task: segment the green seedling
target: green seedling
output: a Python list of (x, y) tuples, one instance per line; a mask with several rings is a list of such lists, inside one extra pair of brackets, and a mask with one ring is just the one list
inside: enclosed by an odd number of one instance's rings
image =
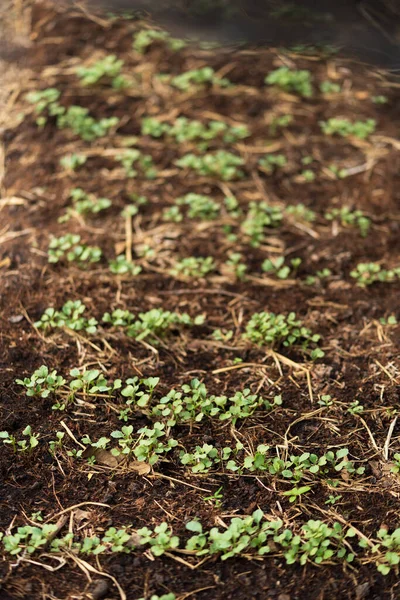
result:
[(275, 136), (277, 134), (278, 130), (286, 128), (293, 122), (293, 115), (289, 114), (285, 114), (287, 115), (282, 115), (276, 116), (272, 118), (269, 127), (269, 132), (271, 136)]
[(239, 167), (244, 165), (244, 160), (240, 157), (224, 150), (219, 150), (214, 153), (209, 153), (199, 156), (191, 153), (184, 156), (176, 161), (176, 165), (181, 168), (189, 169), (194, 171), (200, 175), (212, 177), (219, 177), (224, 181), (228, 181), (240, 179), (244, 177), (244, 173)]
[(141, 172), (145, 178), (150, 180), (157, 178), (157, 171), (155, 167), (151, 156), (142, 154), (137, 148), (126, 149), (126, 150), (115, 158), (121, 165), (125, 171), (127, 177), (132, 178), (136, 178)]
[(400, 267), (387, 270), (382, 268), (380, 264), (376, 263), (359, 263), (354, 270), (350, 271), (350, 276), (355, 279), (360, 287), (365, 287), (377, 282), (381, 282), (385, 283), (392, 282), (399, 278), (400, 278)]
[(17, 441), (16, 437), (6, 431), (0, 432), (0, 440), (3, 440), (3, 444), (10, 445), (15, 453), (18, 452), (31, 453), (34, 448), (38, 446), (39, 442), (38, 439), (40, 434), (33, 434), (32, 431), (31, 426), (27, 425), (22, 432), (22, 434), (26, 438), (19, 441)]
[(124, 62), (123, 60), (119, 60), (115, 55), (109, 55), (89, 66), (81, 66), (76, 69), (76, 73), (83, 86), (93, 86), (100, 83), (109, 82), (114, 89), (119, 89), (126, 88), (129, 84), (128, 82), (121, 73)]
[(142, 267), (136, 264), (131, 261), (126, 259), (125, 255), (119, 255), (113, 260), (109, 260), (109, 267), (110, 271), (114, 274), (121, 275), (128, 274), (132, 276), (138, 276), (142, 271)]
[(59, 238), (53, 237), (50, 242), (48, 250), (48, 257), (49, 263), (56, 263), (65, 257), (70, 262), (75, 262), (82, 266), (88, 263), (95, 263), (100, 261), (102, 256), (102, 252), (100, 248), (95, 246), (87, 246), (80, 243), (80, 235), (68, 234)]
[(98, 198), (91, 194), (86, 193), (82, 188), (73, 188), (69, 195), (73, 203), (72, 207), (68, 207), (65, 215), (59, 218), (59, 222), (66, 222), (72, 217), (78, 215), (84, 216), (93, 214), (93, 216), (109, 208), (113, 203), (107, 198)]
[(225, 263), (225, 268), (227, 272), (232, 274), (238, 280), (242, 281), (246, 278), (247, 265), (242, 261), (243, 257), (242, 253), (238, 252), (231, 252), (228, 257), (228, 259)]
[(174, 87), (182, 91), (190, 91), (193, 87), (208, 85), (225, 88), (232, 85), (230, 81), (226, 78), (221, 78), (217, 76), (213, 68), (207, 66), (202, 68), (190, 70), (174, 77), (166, 76), (160, 76), (168, 82)]
[(189, 193), (184, 196), (177, 198), (176, 202), (177, 206), (187, 206), (187, 216), (194, 219), (198, 218), (204, 220), (212, 220), (218, 217), (220, 210), (220, 205), (209, 196), (193, 193)]
[(272, 206), (263, 201), (264, 202), (250, 202), (247, 214), (241, 226), (241, 229), (244, 234), (250, 238), (250, 244), (254, 247), (258, 247), (263, 242), (267, 227), (271, 229), (279, 227), (282, 223), (283, 219), (282, 211), (277, 207)]
[(178, 537), (173, 535), (172, 530), (165, 522), (155, 527), (153, 531), (146, 527), (138, 530), (137, 535), (141, 538), (139, 542), (143, 545), (148, 545), (151, 553), (157, 557), (161, 556), (166, 552), (178, 548), (180, 541)]
[(23, 386), (26, 390), (26, 395), (29, 397), (36, 397), (47, 398), (50, 394), (54, 393), (66, 383), (66, 381), (62, 376), (58, 375), (56, 370), (50, 371), (47, 366), (43, 365), (40, 368), (34, 371), (31, 377), (27, 377), (22, 380), (18, 379), (15, 380), (18, 385)]
[(265, 345), (275, 347), (283, 346), (288, 347), (295, 345), (305, 349), (311, 344), (317, 344), (320, 340), (320, 335), (311, 333), (311, 330), (303, 326), (302, 322), (296, 316), (294, 312), (289, 313), (287, 317), (281, 314), (276, 315), (268, 312), (262, 312), (253, 314), (246, 326), (246, 330), (242, 337), (260, 346)]
[(165, 43), (170, 50), (176, 52), (186, 47), (187, 43), (183, 40), (171, 37), (167, 32), (160, 30), (148, 29), (144, 29), (135, 34), (132, 46), (134, 50), (140, 54), (145, 54), (146, 52), (154, 43), (159, 42)]
[[(221, 137), (225, 143), (234, 143), (251, 135), (246, 125), (229, 126), (221, 121), (210, 121), (207, 125), (198, 120), (190, 120), (185, 117), (180, 117), (175, 120), (172, 125), (160, 121), (156, 118), (152, 117), (148, 117), (142, 120), (142, 135), (149, 135), (156, 138), (160, 138), (164, 135), (174, 138), (176, 142), (181, 143), (191, 141), (208, 142), (217, 138)], [(208, 144), (201, 144), (201, 149), (206, 149)]]
[(210, 257), (188, 257), (176, 262), (174, 266), (169, 271), (172, 276), (191, 278), (202, 278), (216, 269), (216, 265), (213, 258), (209, 256)]
[(47, 308), (39, 321), (35, 322), (34, 325), (36, 328), (45, 330), (57, 328), (64, 328), (71, 329), (75, 331), (84, 331), (90, 334), (95, 333), (97, 329), (97, 321), (93, 318), (87, 319), (82, 316), (86, 309), (86, 307), (80, 300), (74, 301), (71, 300), (66, 302), (60, 311), (53, 308)]
[(339, 221), (342, 226), (356, 226), (360, 231), (362, 237), (367, 237), (371, 224), (371, 220), (363, 214), (362, 210), (352, 210), (348, 207), (344, 207), (338, 208), (334, 208), (329, 211), (325, 212), (325, 218), (329, 221)]
[(296, 221), (312, 223), (316, 220), (317, 214), (311, 209), (300, 203), (296, 205), (288, 205), (285, 209), (285, 213), (289, 215)]
[(376, 121), (373, 119), (368, 119), (365, 121), (357, 121), (353, 122), (345, 118), (332, 118), (325, 121), (320, 122), (321, 129), (325, 135), (338, 135), (342, 137), (356, 137), (360, 139), (366, 139), (376, 131)]
[(205, 418), (217, 418), (222, 421), (229, 420), (234, 424), (240, 419), (248, 418), (257, 410), (264, 410), (269, 411), (282, 404), (281, 396), (275, 396), (272, 402), (266, 398), (252, 393), (248, 387), (229, 396), (225, 395), (216, 396), (209, 393), (205, 384), (194, 378), (190, 383), (182, 385), (179, 391), (175, 389), (170, 390), (166, 396), (162, 397), (156, 405), (151, 410), (152, 415), (159, 419), (165, 419), (168, 426), (173, 426), (177, 423), (194, 422), (200, 422)]
[(322, 94), (337, 94), (341, 92), (341, 85), (327, 80), (322, 82), (321, 82), (319, 87)]
[(294, 93), (305, 98), (310, 98), (313, 94), (311, 75), (310, 71), (306, 70), (293, 70), (287, 67), (281, 67), (270, 73), (265, 79), (265, 84), (280, 87), (284, 92)]
[(60, 165), (68, 171), (76, 171), (79, 167), (84, 165), (87, 160), (87, 156), (82, 154), (72, 153), (73, 154), (68, 154), (64, 156), (60, 159)]
[(269, 154), (259, 160), (259, 167), (265, 172), (269, 175), (271, 175), (278, 169), (283, 167), (287, 165), (287, 160), (285, 156), (281, 154)]
[(278, 257), (269, 259), (265, 259), (261, 267), (264, 272), (270, 274), (274, 275), (280, 279), (284, 280), (289, 278), (289, 276), (294, 276), (301, 263), (302, 262), (300, 258), (295, 258), (290, 260), (290, 268), (285, 262), (285, 256)]
[(140, 428), (134, 436), (132, 426), (124, 426), (119, 430), (114, 431), (110, 434), (112, 438), (118, 440), (119, 448), (113, 448), (111, 452), (114, 456), (133, 456), (139, 461), (148, 463), (149, 465), (153, 465), (159, 460), (160, 456), (169, 452), (179, 444), (176, 440), (169, 438), (165, 441), (160, 439), (166, 436), (164, 423), (155, 422), (152, 429), (146, 427)]

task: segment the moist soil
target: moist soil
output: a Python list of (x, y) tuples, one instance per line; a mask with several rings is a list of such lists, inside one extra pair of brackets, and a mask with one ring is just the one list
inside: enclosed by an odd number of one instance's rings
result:
[[(29, 454), (1, 448), (0, 530), (28, 524), (38, 510), (48, 522), (56, 522), (61, 510), (69, 517), (62, 531), (101, 532), (111, 526), (152, 527), (165, 520), (185, 539), (185, 523), (197, 516), (207, 529), (259, 509), (289, 525), (311, 519), (334, 520), (338, 517), (373, 539), (380, 527), (399, 528), (399, 479), (389, 470), (400, 444), (398, 425), (391, 428), (398, 406), (399, 362), (399, 325), (385, 326), (380, 320), (399, 315), (400, 280), (360, 287), (349, 274), (360, 263), (377, 262), (387, 269), (400, 265), (400, 109), (398, 84), (366, 66), (336, 58), (286, 54), (271, 50), (237, 51), (183, 49), (176, 53), (158, 41), (142, 56), (132, 50), (132, 35), (143, 25), (134, 20), (106, 18), (76, 9), (59, 9), (39, 3), (32, 12), (32, 38), (35, 42), (24, 65), (29, 75), (19, 82), (12, 108), (19, 121), (3, 133), (6, 156), (0, 212), (1, 428), (20, 438), (27, 424), (39, 437), (39, 446)], [(196, 377), (206, 384), (210, 393), (221, 394), (248, 388), (267, 397), (282, 396), (282, 405), (269, 412), (259, 411), (234, 426), (214, 419), (173, 428), (181, 450), (212, 442), (219, 449), (239, 439), (251, 448), (264, 443), (290, 455), (347, 447), (356, 465), (365, 467), (364, 475), (356, 479), (337, 476), (336, 488), (319, 479), (302, 499), (294, 504), (283, 494), (291, 485), (277, 476), (243, 477), (219, 469), (199, 477), (181, 465), (177, 448), (144, 476), (125, 469), (114, 470), (60, 453), (56, 458), (48, 452), (48, 443), (65, 424), (78, 441), (86, 434), (93, 440), (122, 427), (118, 415), (124, 398), (111, 403), (103, 399), (68, 406), (65, 411), (52, 410), (54, 398), (27, 397), (15, 380), (28, 376), (44, 363), (65, 377), (73, 367), (101, 369), (109, 379), (160, 376), (159, 395)], [(355, 561), (352, 565), (288, 565), (281, 556), (199, 560), (134, 552), (84, 559), (98, 570), (91, 573), (69, 557), (61, 569), (52, 555), (32, 555), (32, 562), (2, 554), (0, 599), (31, 598), (60, 599), (121, 597), (113, 582), (98, 571), (113, 575), (130, 600), (173, 592), (180, 598), (227, 600), (394, 599), (400, 595), (396, 570), (383, 577), (372, 562)], [(140, 122), (145, 115), (172, 120), (180, 115), (205, 122), (211, 119), (248, 125), (251, 136), (227, 148), (245, 160), (244, 179), (224, 182), (177, 168), (174, 161), (197, 146), (141, 135)], [(137, 314), (156, 308), (207, 316), (203, 325), (167, 333), (155, 347), (128, 337), (122, 331), (101, 326), (93, 336), (62, 329), (44, 333), (33, 326), (48, 307), (60, 308), (68, 299), (83, 301), (87, 314), (100, 321), (103, 314), (118, 308)], [(188, 219), (178, 223), (163, 221), (163, 211), (188, 192), (210, 195), (222, 204), (225, 195), (234, 195), (244, 211), (250, 202), (263, 201), (281, 207), (302, 203), (317, 214), (312, 223), (286, 218), (280, 228), (268, 230), (260, 246), (252, 248), (226, 210), (215, 220)], [(305, 326), (320, 334), (324, 356), (313, 363), (300, 349), (279, 347), (275, 359), (267, 350), (244, 341), (241, 336), (251, 314), (263, 311), (287, 314), (294, 310)], [(39, 129), (27, 92), (52, 87), (59, 89), (64, 106), (79, 104), (97, 118), (117, 116), (121, 124), (108, 136), (89, 143), (65, 129), (58, 129), (54, 117)], [(83, 88), (75, 74), (75, 67), (112, 53), (125, 60), (124, 71), (138, 83), (127, 90), (114, 90), (105, 84)], [(47, 251), (50, 237), (79, 232), (85, 244), (102, 247), (102, 261), (83, 270), (66, 261), (49, 265)], [(265, 74), (283, 65), (311, 71), (317, 92), (309, 100), (265, 86)], [(236, 85), (228, 89), (212, 86), (181, 92), (157, 80), (156, 73), (174, 74), (208, 65)], [(156, 179), (128, 178), (113, 158), (128, 136), (137, 136), (136, 148), (152, 156), (158, 171)], [(319, 122), (333, 117), (377, 120), (376, 132), (366, 140), (323, 135)], [(96, 215), (57, 221), (71, 204), (69, 193), (74, 187), (112, 200), (112, 207)], [(168, 272), (176, 260), (192, 256), (213, 256), (218, 268), (204, 279), (176, 278)], [(363, 238), (358, 228), (324, 219), (325, 212), (340, 205), (360, 210), (371, 219), (370, 232)], [(302, 259), (296, 275), (287, 281), (262, 273), (261, 262), (276, 255)], [(110, 273), (108, 261), (131, 250), (142, 271), (135, 277)], [(241, 252), (247, 267), (248, 279), (236, 280), (224, 266), (230, 252)], [(286, 165), (271, 174), (258, 170), (258, 159), (270, 151), (286, 155)], [(122, 213), (134, 193), (149, 200), (131, 220), (130, 237)], [(60, 158), (70, 153), (87, 153), (87, 162), (74, 172), (60, 167)], [(292, 114), (291, 126), (271, 134), (271, 115)], [(341, 85), (341, 93), (321, 94), (317, 86), (328, 79)], [(313, 156), (314, 181), (304, 180), (302, 158)], [(148, 416), (136, 412), (128, 419), (134, 430), (152, 422)], [(306, 286), (303, 280), (325, 268), (331, 276)], [(211, 334), (216, 329), (235, 332), (231, 340), (216, 341)], [(346, 178), (336, 178), (328, 167), (333, 164), (350, 171)], [(143, 243), (154, 249), (153, 259), (139, 256)], [(221, 505), (205, 499), (222, 487)], [(364, 408), (360, 414), (347, 410), (355, 400)], [(329, 393), (334, 402), (325, 408), (318, 402)], [(210, 142), (210, 151), (226, 146), (219, 140)], [(331, 494), (341, 497), (333, 506), (326, 502)], [(388, 99), (381, 105), (370, 100), (378, 95)], [(66, 449), (76, 446), (68, 434)], [(226, 234), (230, 224), (236, 240)]]

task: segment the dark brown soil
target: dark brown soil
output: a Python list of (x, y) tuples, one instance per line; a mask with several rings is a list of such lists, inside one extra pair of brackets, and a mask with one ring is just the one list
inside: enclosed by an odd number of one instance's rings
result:
[[(399, 403), (399, 326), (381, 326), (380, 319), (399, 314), (400, 281), (359, 288), (349, 274), (359, 262), (378, 262), (388, 269), (400, 265), (400, 107), (398, 86), (367, 67), (353, 63), (294, 56), (283, 58), (273, 51), (235, 53), (186, 49), (176, 54), (157, 43), (143, 58), (131, 50), (132, 33), (139, 27), (135, 20), (106, 22), (76, 10), (58, 12), (49, 5), (37, 5), (32, 15), (35, 43), (28, 59), (33, 78), (22, 82), (16, 109), (26, 114), (19, 125), (5, 132), (6, 168), (0, 212), (0, 399), (1, 429), (19, 436), (28, 423), (40, 437), (39, 447), (29, 456), (1, 447), (0, 530), (25, 523), (38, 510), (50, 521), (59, 512), (84, 502), (90, 531), (101, 531), (110, 526), (153, 526), (166, 519), (184, 539), (186, 522), (196, 516), (208, 527), (260, 508), (266, 513), (282, 517), (286, 525), (311, 519), (334, 520), (335, 513), (373, 539), (381, 525), (399, 527), (400, 480), (388, 471), (382, 452)], [(181, 466), (176, 449), (147, 476), (106, 470), (63, 455), (56, 461), (47, 450), (63, 420), (78, 440), (86, 433), (94, 440), (122, 426), (117, 413), (100, 399), (88, 407), (71, 406), (65, 413), (52, 410), (53, 399), (27, 398), (14, 379), (28, 376), (43, 363), (67, 376), (72, 367), (102, 368), (109, 378), (159, 375), (161, 394), (196, 377), (204, 381), (212, 393), (231, 393), (247, 387), (271, 397), (282, 393), (283, 407), (238, 423), (236, 435), (252, 446), (288, 444), (288, 453), (315, 452), (346, 446), (352, 459), (365, 468), (365, 475), (356, 481), (343, 479), (336, 490), (321, 480), (299, 504), (291, 504), (283, 494), (289, 483), (276, 478), (241, 477), (221, 472), (198, 477)], [(192, 569), (170, 556), (151, 560), (147, 554), (133, 553), (86, 560), (114, 577), (131, 600), (172, 591), (179, 599), (214, 600), (396, 599), (400, 594), (396, 571), (383, 578), (372, 563), (355, 562), (352, 566), (288, 566), (282, 558), (208, 560)], [(145, 114), (164, 117), (174, 113), (193, 119), (219, 118), (247, 124), (252, 136), (230, 149), (246, 159), (244, 180), (225, 184), (176, 169), (175, 160), (195, 148), (141, 136), (136, 147), (153, 158), (160, 175), (154, 180), (128, 179), (115, 166), (111, 150), (122, 147), (123, 136), (140, 136), (140, 120)], [(302, 203), (317, 212), (317, 221), (301, 226), (288, 219), (258, 248), (252, 248), (239, 236), (237, 243), (229, 241), (223, 230), (229, 215), (214, 221), (185, 220), (179, 224), (164, 223), (161, 211), (187, 192), (209, 194), (222, 202), (229, 189), (244, 210), (250, 201), (267, 201), (280, 206)], [(90, 337), (60, 332), (44, 335), (32, 326), (48, 306), (59, 308), (69, 299), (82, 299), (87, 313), (100, 321), (103, 313), (120, 307), (136, 314), (153, 308), (207, 315), (204, 325), (168, 335), (153, 353), (150, 348), (106, 327)], [(249, 316), (258, 311), (296, 312), (306, 326), (321, 334), (325, 357), (310, 365), (312, 398), (305, 372), (281, 363), (282, 372), (264, 350), (244, 343), (239, 337)], [(56, 559), (38, 554), (35, 565), (4, 555), (0, 567), (3, 578), (0, 598), (82, 599), (92, 597), (93, 583), (72, 559), (54, 573), (40, 565), (57, 566)], [(115, 115), (122, 121), (116, 133), (90, 144), (57, 127), (53, 118), (39, 130), (25, 92), (53, 87), (61, 90), (64, 105), (81, 104), (98, 118)], [(142, 84), (129, 93), (81, 87), (72, 69), (95, 54), (118, 53), (131, 77), (142, 73)], [(344, 92), (305, 100), (265, 88), (264, 75), (284, 62), (299, 69), (310, 69), (316, 83), (335, 77)], [(86, 244), (101, 246), (103, 261), (84, 270), (68, 263), (47, 263), (48, 237), (78, 232)], [(223, 73), (238, 87), (181, 93), (156, 81), (155, 73), (176, 73), (208, 64)], [(120, 214), (133, 192), (150, 200), (133, 220), (133, 252), (144, 271), (136, 277), (112, 275), (106, 262), (125, 250), (125, 223)], [(235, 440), (227, 423), (208, 420), (199, 425), (175, 427), (174, 437), (188, 450), (206, 442), (222, 448)], [(58, 223), (70, 203), (69, 190), (77, 187), (112, 200), (112, 208), (94, 217)], [(367, 141), (323, 136), (319, 122), (332, 117), (377, 120), (377, 132)], [(261, 263), (277, 245), (288, 259), (300, 256), (302, 262), (294, 283), (262, 281)], [(179, 281), (168, 273), (175, 259), (192, 256), (214, 256), (219, 270), (204, 280)], [(327, 209), (344, 205), (361, 210), (372, 220), (370, 233), (364, 239), (355, 227), (333, 226), (323, 218)], [(287, 157), (287, 166), (270, 176), (257, 170), (258, 150), (268, 142)], [(242, 251), (251, 278), (237, 282), (220, 269), (231, 251)], [(90, 152), (85, 165), (73, 173), (61, 169), (59, 159), (70, 152)], [(292, 126), (271, 138), (268, 120), (272, 111), (295, 116)], [(327, 167), (334, 163), (349, 169), (363, 164), (361, 171), (341, 180), (330, 176)], [(301, 178), (301, 157), (312, 155), (316, 181), (305, 183)], [(328, 267), (332, 277), (314, 286), (303, 285), (304, 278)], [(214, 341), (210, 334), (217, 328), (236, 331), (237, 337), (226, 343)], [(135, 255), (139, 243), (154, 247), (157, 257), (149, 262)], [(389, 458), (400, 449), (400, 433), (396, 425), (391, 436)], [(278, 350), (299, 365), (307, 358), (296, 349)], [(224, 496), (220, 508), (203, 499), (221, 487)], [(317, 401), (323, 394), (331, 394), (334, 404), (320, 412)], [(144, 415), (133, 415), (129, 422), (136, 429), (150, 422)], [(357, 399), (365, 409), (359, 417), (346, 410)], [(236, 356), (253, 366), (228, 370)], [(103, 598), (120, 597), (111, 580)], [(342, 496), (332, 508), (325, 502), (331, 493)], [(374, 104), (370, 97), (386, 95), (387, 105)], [(72, 518), (65, 530), (80, 526)]]

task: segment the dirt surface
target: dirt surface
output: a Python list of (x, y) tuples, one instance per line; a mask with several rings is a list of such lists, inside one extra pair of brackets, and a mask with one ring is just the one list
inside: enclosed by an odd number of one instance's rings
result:
[[(40, 442), (31, 452), (14, 452), (6, 443), (1, 449), (0, 530), (8, 534), (18, 526), (58, 522), (65, 515), (59, 534), (100, 535), (109, 527), (152, 528), (165, 520), (184, 541), (189, 537), (184, 525), (197, 516), (205, 529), (226, 527), (232, 517), (249, 515), (259, 507), (268, 520), (280, 518), (296, 532), (310, 518), (354, 527), (373, 547), (379, 528), (398, 529), (400, 488), (394, 455), (400, 451), (400, 436), (397, 422), (399, 383), (399, 325), (388, 317), (399, 317), (400, 278), (360, 287), (350, 273), (360, 263), (379, 263), (384, 270), (400, 267), (400, 109), (398, 84), (365, 66), (339, 60), (267, 51), (229, 53), (215, 49), (172, 51), (163, 41), (153, 43), (143, 56), (132, 49), (132, 37), (144, 24), (128, 19), (109, 19), (77, 9), (56, 10), (51, 4), (37, 4), (32, 12), (32, 38), (35, 42), (26, 62), (30, 75), (19, 82), (11, 107), (19, 122), (3, 132), (6, 155), (0, 214), (0, 399), (1, 429), (21, 440), (28, 424)], [(70, 548), (57, 555), (44, 548), (32, 555), (22, 552), (12, 557), (2, 548), (0, 599), (147, 598), (172, 592), (179, 598), (227, 600), (396, 599), (400, 594), (396, 565), (386, 576), (378, 572), (375, 563), (382, 559), (358, 551), (352, 564), (328, 559), (321, 564), (288, 564), (280, 551), (260, 557), (250, 552), (222, 561), (218, 554), (206, 558), (170, 551), (158, 558), (146, 551), (80, 556)], [(16, 379), (28, 377), (43, 364), (68, 379), (71, 368), (99, 369), (108, 380), (158, 376), (157, 399), (198, 377), (212, 394), (232, 396), (245, 388), (270, 400), (281, 394), (282, 404), (235, 422), (211, 418), (172, 426), (170, 434), (180, 444), (142, 475), (126, 464), (113, 467), (70, 455), (86, 434), (93, 441), (131, 424), (134, 431), (157, 420), (147, 411), (131, 410), (125, 423), (118, 418), (126, 398), (101, 394), (75, 399), (62, 410), (52, 410), (56, 397), (28, 397)], [(300, 483), (311, 488), (293, 503), (285, 493), (297, 485), (280, 474), (232, 473), (221, 464), (204, 474), (195, 474), (180, 462), (179, 453), (207, 443), (221, 449), (240, 441), (248, 452), (265, 443), (281, 458), (347, 448), (356, 468), (365, 467), (362, 475), (339, 471), (327, 478), (307, 476)], [(179, 115), (204, 122), (217, 119), (229, 125), (246, 124), (251, 135), (237, 142), (210, 141), (208, 151), (229, 150), (244, 160), (242, 179), (225, 181), (177, 167), (176, 161), (186, 153), (199, 151), (195, 143), (141, 134), (141, 120), (148, 115), (171, 124)], [(320, 333), (323, 356), (314, 361), (300, 346), (258, 346), (241, 337), (252, 314), (265, 310), (286, 315), (293, 311), (313, 333)], [(107, 135), (90, 142), (57, 125), (54, 115), (41, 128), (26, 93), (49, 88), (59, 89), (62, 106), (85, 106), (96, 119), (117, 116), (120, 122)], [(203, 324), (172, 328), (160, 339), (134, 340), (120, 328), (101, 323), (102, 315), (118, 308), (137, 314), (156, 308), (206, 317)], [(86, 314), (99, 320), (97, 331), (91, 334), (66, 328), (44, 331), (33, 326), (49, 306), (59, 310), (67, 300), (82, 300)], [(102, 248), (101, 261), (82, 269), (73, 262), (48, 263), (49, 238), (78, 233), (85, 244)], [(112, 53), (124, 60), (123, 74), (134, 82), (125, 89), (114, 89), (105, 83), (83, 87), (74, 70)], [(285, 215), (279, 228), (266, 227), (259, 247), (252, 246), (242, 226), (251, 202), (266, 202), (281, 209)], [(211, 196), (222, 208), (215, 219), (190, 218), (182, 206), (183, 221), (167, 222), (162, 213), (188, 192)], [(265, 75), (283, 65), (312, 72), (314, 95), (307, 99), (264, 84)], [(235, 85), (225, 88), (213, 85), (181, 92), (156, 76), (161, 73), (177, 74), (207, 65)], [(323, 135), (320, 122), (335, 117), (356, 120), (376, 119), (376, 129), (367, 139)], [(70, 190), (76, 188), (112, 201), (111, 207), (94, 215), (73, 214), (68, 221), (58, 222), (71, 205)], [(153, 157), (157, 177), (147, 180), (140, 167), (137, 177), (128, 177), (115, 158), (129, 146)], [(174, 276), (169, 272), (178, 259), (213, 256), (216, 269), (201, 279)], [(326, 218), (326, 212), (344, 206), (360, 211), (372, 222), (365, 238), (358, 227)], [(263, 260), (279, 257), (302, 259), (297, 270), (284, 280), (262, 270)], [(137, 276), (112, 274), (107, 263), (121, 254), (143, 269)], [(241, 252), (247, 276), (237, 279), (226, 264), (231, 252)], [(272, 153), (285, 155), (287, 163), (271, 172), (258, 166), (259, 159)], [(86, 163), (73, 171), (60, 166), (60, 158), (74, 153), (86, 155)], [(287, 206), (302, 204), (316, 213), (312, 222), (285, 213)], [(131, 218), (120, 214), (139, 195), (148, 199)], [(65, 433), (63, 449), (52, 455), (48, 447), (58, 431)], [(290, 114), (293, 122), (274, 131), (273, 117)], [(319, 84), (328, 80), (340, 85), (340, 91), (320, 93)], [(229, 211), (223, 201), (226, 196), (238, 199), (237, 215)], [(306, 285), (306, 279), (327, 268), (330, 274)], [(331, 165), (348, 171), (342, 178), (334, 175)], [(212, 335), (217, 328), (227, 335), (222, 340)], [(207, 499), (220, 489), (221, 501)], [(371, 99), (385, 96), (384, 105)]]

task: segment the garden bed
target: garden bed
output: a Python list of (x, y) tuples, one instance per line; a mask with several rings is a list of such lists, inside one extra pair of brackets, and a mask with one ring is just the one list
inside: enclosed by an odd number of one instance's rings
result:
[(21, 82), (15, 108), (19, 122), (4, 133), (6, 157), (0, 227), (1, 327), (1, 464), (2, 598), (152, 598), (240, 599), (398, 598), (399, 518), (400, 439), (398, 426), (400, 241), (400, 114), (398, 85), (368, 67), (336, 58), (261, 50), (237, 51), (184, 47), (141, 22), (38, 4), (32, 14), (33, 47), (27, 60), (31, 76)]

